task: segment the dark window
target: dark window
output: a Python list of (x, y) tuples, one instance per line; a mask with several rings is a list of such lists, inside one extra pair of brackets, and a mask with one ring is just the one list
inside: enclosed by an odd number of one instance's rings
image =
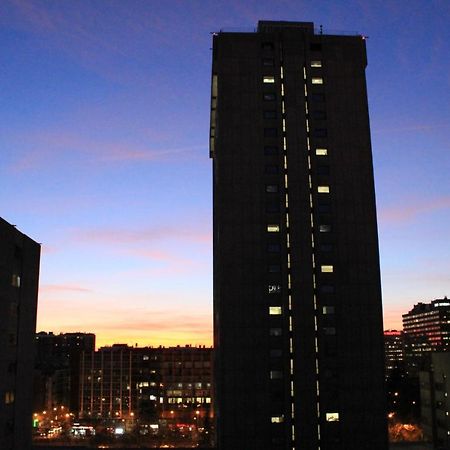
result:
[(280, 349), (271, 349), (270, 352), (270, 357), (281, 357), (282, 355), (282, 350)]
[(326, 113), (325, 111), (317, 110), (318, 111), (313, 111), (313, 118), (317, 120), (325, 120), (326, 118)]
[(264, 136), (267, 137), (277, 137), (278, 133), (278, 132), (277, 128), (264, 128)]
[(274, 66), (274, 58), (263, 58), (263, 66), (269, 67)]
[(333, 245), (328, 243), (323, 243), (322, 245), (321, 243), (319, 248), (321, 252), (329, 252), (333, 251)]
[(317, 209), (319, 213), (327, 213), (331, 212), (331, 205), (329, 204), (319, 204)]
[(319, 288), (319, 290), (321, 293), (328, 294), (334, 293), (334, 286), (328, 285), (321, 285)]
[(280, 207), (278, 202), (274, 203), (266, 203), (266, 212), (271, 213), (277, 213), (280, 211)]
[(282, 329), (280, 328), (270, 328), (269, 332), (270, 336), (281, 336), (282, 334)]
[(281, 247), (279, 243), (269, 243), (267, 247), (268, 252), (275, 253), (279, 253), (281, 249)]
[(281, 266), (278, 264), (272, 264), (268, 266), (268, 271), (271, 273), (279, 273), (281, 270)]
[(265, 50), (274, 50), (274, 44), (270, 42), (263, 42), (262, 45), (262, 49)]
[(263, 100), (266, 101), (275, 101), (276, 99), (276, 94), (271, 92), (268, 92), (263, 94)]
[(330, 172), (329, 167), (330, 166), (324, 165), (319, 165), (317, 168), (317, 174), (322, 175), (329, 175)]
[(264, 111), (264, 119), (276, 119), (277, 117), (277, 112), (274, 110), (267, 110), (269, 111)]
[(265, 173), (268, 174), (277, 174), (278, 172), (278, 165), (265, 165)]
[(317, 137), (327, 137), (327, 129), (319, 128), (314, 130), (314, 136)]
[(311, 97), (312, 102), (316, 102), (316, 103), (320, 102), (324, 102), (325, 100), (325, 95), (321, 93), (313, 93), (312, 92)]
[(322, 49), (322, 44), (320, 43), (310, 43), (310, 50), (313, 51), (321, 51)]
[(277, 193), (278, 191), (278, 185), (266, 185), (266, 192), (271, 193)]
[(274, 155), (278, 154), (278, 147), (276, 146), (264, 146), (264, 154), (267, 155)]

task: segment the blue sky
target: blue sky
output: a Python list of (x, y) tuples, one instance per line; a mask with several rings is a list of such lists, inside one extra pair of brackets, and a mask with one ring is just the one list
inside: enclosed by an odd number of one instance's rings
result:
[(447, 177), (450, 164), (450, 59), (448, 55), (450, 3), (446, 1), (298, 1), (99, 1), (71, 1), (3, 0), (0, 4), (1, 71), (0, 136), (0, 215), (43, 245), (38, 330), (97, 332), (98, 344), (121, 342), (157, 345), (211, 343), (212, 282), (211, 207), (211, 164), (208, 158), (211, 31), (255, 28), (258, 19), (312, 21), (331, 32), (356, 32), (367, 36), (368, 61), (367, 76), (376, 186), (385, 317), (386, 327), (400, 327), (401, 317), (414, 303), (450, 295), (449, 229), (450, 215), (450, 184)]

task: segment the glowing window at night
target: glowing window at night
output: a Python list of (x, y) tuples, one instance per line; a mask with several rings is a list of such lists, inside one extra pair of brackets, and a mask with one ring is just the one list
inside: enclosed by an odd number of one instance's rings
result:
[(323, 225), (319, 225), (319, 231), (323, 233), (331, 232), (331, 225), (321, 224)]
[(333, 271), (333, 265), (322, 265), (321, 268), (321, 272), (326, 273), (332, 273)]
[(15, 274), (12, 275), (12, 280), (11, 282), (13, 287), (15, 287), (19, 288), (21, 285), (21, 277), (19, 275)]
[(278, 185), (266, 185), (266, 192), (271, 193), (277, 193), (278, 191)]
[(318, 67), (322, 67), (322, 61), (320, 60), (313, 60), (310, 65), (312, 66), (310, 67), (313, 67), (317, 68)]
[(333, 412), (329, 413), (326, 413), (326, 421), (329, 422), (335, 422), (339, 421), (339, 413), (337, 412)]
[(268, 288), (268, 292), (269, 294), (273, 294), (280, 293), (281, 291), (281, 286), (279, 285), (269, 285)]
[(329, 193), (330, 191), (330, 187), (328, 186), (318, 186), (317, 189), (318, 193)]
[(335, 310), (334, 306), (323, 306), (322, 309), (323, 314), (325, 315), (334, 314)]
[(284, 416), (282, 415), (278, 416), (272, 416), (271, 419), (271, 423), (283, 423), (284, 421)]
[(282, 313), (282, 307), (280, 306), (270, 306), (269, 309), (269, 314), (272, 315), (281, 315)]
[(282, 371), (281, 371), (274, 370), (270, 371), (270, 379), (281, 379), (283, 376)]
[(321, 77), (313, 77), (311, 80), (312, 84), (315, 85), (322, 85), (323, 83), (323, 78)]
[(279, 232), (280, 230), (280, 226), (276, 224), (271, 224), (267, 225), (267, 231), (270, 232)]
[(275, 83), (275, 77), (273, 76), (264, 76), (263, 79), (263, 83), (265, 83), (270, 84)]
[(327, 156), (328, 154), (328, 152), (326, 148), (316, 148), (316, 151), (315, 152), (317, 156)]

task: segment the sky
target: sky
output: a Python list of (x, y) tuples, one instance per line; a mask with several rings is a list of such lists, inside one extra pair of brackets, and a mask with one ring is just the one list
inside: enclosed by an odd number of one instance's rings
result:
[(417, 302), (450, 296), (450, 56), (450, 2), (446, 0), (336, 0), (248, 0), (242, 1), (201, 0), (4, 0), (0, 1), (0, 216), (42, 245), (37, 331), (70, 332), (96, 332), (98, 346), (116, 343), (147, 345), (212, 345), (212, 209), (211, 164), (208, 153), (211, 58), (211, 31), (252, 31), (259, 20), (312, 21), (330, 34), (353, 33), (367, 36), (368, 63), (367, 78), (377, 201), (385, 328), (401, 328), (401, 316)]

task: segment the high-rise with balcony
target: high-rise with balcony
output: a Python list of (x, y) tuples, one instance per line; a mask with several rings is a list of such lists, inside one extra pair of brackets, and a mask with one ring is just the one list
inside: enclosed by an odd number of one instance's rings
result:
[(387, 446), (385, 412), (383, 334), (378, 244), (372, 159), (365, 75), (366, 61), (366, 44), (364, 36), (315, 34), (313, 24), (305, 22), (260, 22), (255, 32), (218, 32), (213, 35), (210, 153), (213, 163), (214, 207), (214, 319), (217, 437), (219, 450), (287, 449), (292, 450), (385, 450)]

